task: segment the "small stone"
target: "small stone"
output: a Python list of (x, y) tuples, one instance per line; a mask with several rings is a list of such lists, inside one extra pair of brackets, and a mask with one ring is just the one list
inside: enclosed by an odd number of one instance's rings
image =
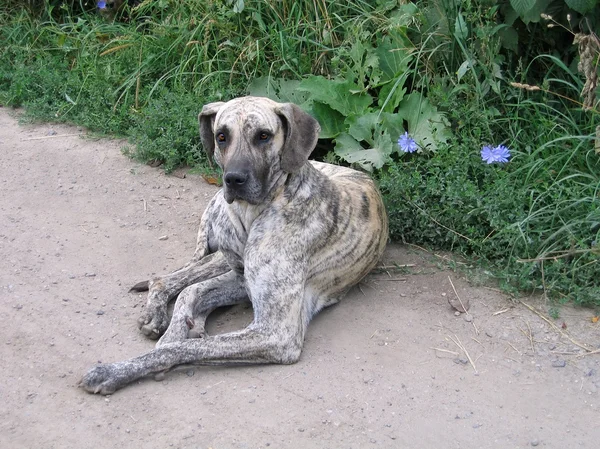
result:
[(103, 310), (99, 310), (95, 313), (100, 316), (100, 315), (104, 315), (105, 312)]
[(456, 312), (455, 310), (454, 315), (458, 317), (459, 316), (461, 315), (461, 312), (457, 311)]
[(467, 313), (463, 317), (466, 322), (472, 322), (473, 320), (473, 319), (472, 315), (471, 315)]
[(186, 374), (189, 378), (190, 377), (194, 376), (195, 372), (195, 370), (191, 369), (186, 372)]
[(95, 277), (96, 275), (96, 274), (92, 272), (93, 273), (85, 273), (85, 277)]
[(306, 430), (303, 428), (298, 428), (299, 433), (300, 432), (304, 432)]
[(168, 236), (166, 235), (164, 235), (160, 237), (159, 236), (158, 240), (163, 241), (167, 240), (168, 238)]
[(557, 359), (559, 360), (554, 360), (552, 363), (552, 367), (560, 368), (566, 366), (566, 361), (563, 359)]
[(540, 444), (539, 440), (535, 439), (530, 442), (530, 443), (531, 446), (535, 447), (539, 445)]

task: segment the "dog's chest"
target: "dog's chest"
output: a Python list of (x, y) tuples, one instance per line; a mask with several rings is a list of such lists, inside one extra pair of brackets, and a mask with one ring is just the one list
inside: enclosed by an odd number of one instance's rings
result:
[(214, 223), (220, 251), (224, 254), (230, 266), (236, 271), (243, 273), (244, 269), (244, 258), (249, 234), (256, 224), (256, 218), (263, 212), (264, 208), (236, 202), (225, 207), (221, 216)]

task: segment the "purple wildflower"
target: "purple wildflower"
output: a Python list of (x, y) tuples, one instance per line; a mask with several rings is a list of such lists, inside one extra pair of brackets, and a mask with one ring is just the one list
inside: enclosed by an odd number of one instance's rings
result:
[(418, 148), (418, 146), (414, 139), (407, 133), (409, 132), (405, 132), (404, 135), (400, 136), (400, 137), (397, 142), (400, 149), (402, 151), (406, 153), (411, 153), (415, 152)]
[(100, 1), (98, 1), (97, 4), (98, 9), (106, 9), (106, 1), (102, 0)]
[(491, 164), (495, 162), (502, 163), (507, 163), (510, 157), (510, 151), (507, 147), (503, 145), (498, 146), (493, 148), (489, 146), (484, 146), (481, 151), (481, 157), (487, 164)]

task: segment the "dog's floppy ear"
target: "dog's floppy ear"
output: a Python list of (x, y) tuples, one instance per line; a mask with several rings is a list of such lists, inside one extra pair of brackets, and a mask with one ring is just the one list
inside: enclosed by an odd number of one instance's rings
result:
[(214, 145), (215, 147), (213, 128), (215, 117), (220, 108), (226, 103), (223, 102), (214, 102), (205, 105), (198, 116), (200, 137), (204, 150), (207, 154), (210, 166), (212, 167), (212, 161), (214, 153)]
[(316, 145), (321, 128), (317, 120), (305, 112), (297, 105), (290, 103), (285, 103), (278, 106), (275, 111), (280, 117), (284, 125), (285, 139), (284, 145), (281, 157), (281, 167), (283, 171), (290, 173), (297, 172), (307, 160)]

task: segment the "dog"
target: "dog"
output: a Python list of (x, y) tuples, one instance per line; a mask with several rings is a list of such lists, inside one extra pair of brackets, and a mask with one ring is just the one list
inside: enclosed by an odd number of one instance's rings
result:
[[(317, 121), (296, 105), (257, 97), (244, 97), (205, 105), (199, 115), (200, 137), (205, 150), (223, 170), (223, 187), (210, 202), (202, 217), (194, 255), (187, 265), (171, 274), (138, 284), (133, 290), (149, 290), (147, 304), (137, 324), (146, 336), (159, 339), (154, 350), (126, 361), (95, 366), (82, 379), (79, 386), (91, 393), (109, 394), (136, 380), (149, 375), (161, 376), (176, 365), (227, 365), (268, 363), (291, 364), (299, 360), (309, 320), (322, 309), (338, 302), (348, 290), (366, 276), (380, 259), (388, 239), (388, 221), (380, 193), (368, 175), (352, 169), (307, 160), (317, 143), (320, 127)], [(244, 330), (211, 336), (205, 334), (205, 320), (214, 309), (251, 301), (254, 319)], [(167, 303), (177, 297), (170, 323), (167, 314)]]

